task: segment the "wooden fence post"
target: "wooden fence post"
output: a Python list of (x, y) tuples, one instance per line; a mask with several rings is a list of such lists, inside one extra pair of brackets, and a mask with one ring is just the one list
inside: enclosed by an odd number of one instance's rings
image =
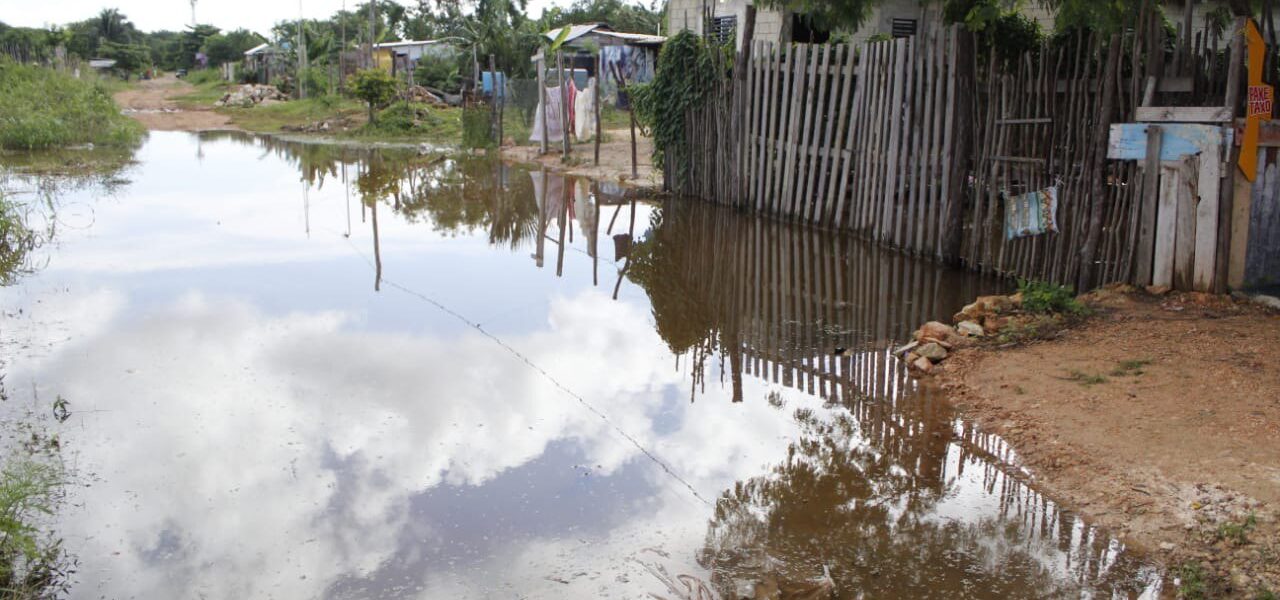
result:
[(548, 126), (547, 111), (549, 107), (547, 102), (548, 96), (546, 91), (545, 78), (545, 50), (540, 50), (537, 59), (537, 81), (539, 97), (539, 104), (542, 108), (539, 115), (535, 115), (535, 118), (540, 119), (542, 127), (542, 133), (540, 145), (540, 154), (545, 155), (548, 151)]
[(563, 158), (567, 158), (571, 151), (571, 146), (569, 138), (570, 129), (568, 103), (568, 86), (565, 76), (563, 57), (563, 52), (557, 49), (557, 64), (560, 94), (560, 113), (561, 119)]
[[(1076, 288), (1081, 291), (1090, 290), (1093, 282), (1094, 268), (1093, 263), (1096, 257), (1101, 233), (1107, 187), (1105, 172), (1106, 168), (1106, 152), (1099, 150), (1094, 152), (1093, 176), (1087, 232), (1085, 242), (1080, 251), (1081, 264)], [(1116, 79), (1120, 56), (1121, 40), (1119, 34), (1113, 34), (1110, 40), (1106, 65), (1102, 83), (1102, 95), (1092, 143), (1103, 149), (1108, 142), (1110, 121), (1116, 88)]]
[(595, 120), (594, 151), (594, 164), (598, 166), (600, 161), (600, 150), (602, 130), (601, 117), (601, 94), (600, 89), (603, 82), (603, 52), (599, 51), (596, 58), (596, 79), (593, 91), (594, 92), (593, 103)]
[[(1234, 188), (1236, 169), (1232, 167), (1238, 163), (1239, 147), (1232, 143), (1226, 150), (1228, 158), (1228, 168), (1223, 170), (1225, 177), (1220, 187), (1215, 262), (1215, 270), (1212, 290), (1217, 293), (1223, 293), (1227, 289), (1232, 230), (1231, 226), (1234, 196)], [(1225, 106), (1230, 112), (1231, 120), (1228, 125), (1234, 126), (1235, 120), (1239, 115), (1239, 102), (1242, 72), (1245, 54), (1244, 39), (1245, 17), (1238, 17), (1233, 21), (1228, 66), (1227, 87), (1225, 95)]]

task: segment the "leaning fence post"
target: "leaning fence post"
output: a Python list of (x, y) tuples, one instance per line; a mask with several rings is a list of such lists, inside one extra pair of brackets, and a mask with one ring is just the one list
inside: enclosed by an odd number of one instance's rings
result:
[(601, 122), (601, 94), (600, 90), (603, 80), (603, 51), (597, 53), (596, 62), (596, 79), (593, 92), (594, 96), (593, 101), (595, 121), (594, 160), (594, 164), (598, 166), (600, 161), (600, 151), (602, 127)]
[(537, 80), (539, 99), (540, 114), (534, 117), (540, 120), (542, 133), (540, 143), (540, 154), (545, 155), (548, 151), (548, 123), (547, 114), (549, 97), (546, 92), (545, 79), (545, 50), (540, 50), (536, 60), (537, 64)]
[(560, 109), (562, 137), (562, 158), (566, 158), (570, 155), (571, 147), (569, 137), (569, 133), (568, 86), (565, 76), (563, 57), (563, 52), (557, 49), (557, 64), (561, 103), (560, 104)]
[[(1226, 177), (1220, 186), (1217, 241), (1215, 260), (1215, 274), (1213, 284), (1213, 291), (1219, 293), (1225, 292), (1228, 284), (1232, 230), (1231, 225), (1234, 197), (1235, 167), (1220, 170)], [(1232, 36), (1228, 64), (1227, 88), (1225, 95), (1225, 106), (1230, 112), (1231, 120), (1229, 124), (1233, 127), (1239, 114), (1239, 101), (1243, 63), (1245, 55), (1244, 40), (1245, 17), (1237, 17), (1233, 23)], [(1238, 163), (1239, 147), (1232, 143), (1227, 150), (1229, 167)]]
[[(1087, 233), (1085, 243), (1080, 252), (1081, 263), (1077, 283), (1077, 289), (1082, 292), (1092, 288), (1094, 271), (1094, 263), (1101, 233), (1107, 189), (1105, 172), (1106, 164), (1106, 152), (1099, 150), (1094, 153), (1093, 168), (1093, 175)], [(1116, 77), (1120, 55), (1120, 34), (1112, 34), (1109, 45), (1106, 67), (1103, 79), (1101, 102), (1092, 143), (1104, 148), (1108, 142), (1111, 116), (1115, 93)]]

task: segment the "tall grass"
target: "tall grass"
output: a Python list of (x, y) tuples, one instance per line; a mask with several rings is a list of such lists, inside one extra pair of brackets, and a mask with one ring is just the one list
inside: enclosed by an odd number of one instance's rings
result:
[(59, 71), (14, 63), (6, 59), (0, 59), (0, 117), (0, 148), (26, 150), (85, 144), (124, 146), (138, 144), (145, 130), (135, 121), (122, 114), (106, 89), (100, 85), (76, 79)]

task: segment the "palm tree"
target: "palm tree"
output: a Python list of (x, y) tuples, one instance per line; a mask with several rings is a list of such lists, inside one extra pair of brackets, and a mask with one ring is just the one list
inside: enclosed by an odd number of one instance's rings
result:
[(100, 40), (116, 42), (126, 42), (126, 30), (129, 24), (127, 19), (118, 9), (112, 8), (107, 9), (103, 9), (95, 19), (95, 28)]

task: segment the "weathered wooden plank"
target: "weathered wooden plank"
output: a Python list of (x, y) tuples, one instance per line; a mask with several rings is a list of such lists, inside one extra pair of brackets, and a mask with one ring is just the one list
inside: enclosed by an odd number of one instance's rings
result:
[[(1224, 147), (1232, 143), (1233, 130), (1218, 126), (1174, 123), (1161, 125), (1161, 161), (1179, 161), (1188, 156), (1201, 153), (1211, 146)], [(1109, 132), (1107, 152), (1107, 158), (1122, 160), (1142, 160), (1146, 158), (1147, 133), (1147, 124), (1112, 124)]]
[(796, 154), (803, 109), (802, 103), (808, 96), (802, 92), (806, 83), (807, 63), (810, 45), (801, 44), (793, 48), (798, 48), (798, 54), (793, 63), (793, 77), (792, 84), (788, 92), (790, 101), (789, 118), (786, 130), (785, 164), (781, 190), (782, 213), (790, 217), (796, 215), (793, 194), (797, 158)]
[(1142, 122), (1212, 123), (1226, 123), (1231, 121), (1231, 110), (1227, 107), (1138, 107), (1135, 112), (1135, 120)]
[[(850, 101), (850, 92), (854, 77), (854, 56), (850, 45), (842, 45), (837, 57), (837, 63), (842, 66), (837, 75), (838, 90), (833, 87), (838, 115), (836, 119), (829, 120), (826, 134), (823, 145), (825, 149), (841, 149), (846, 133), (848, 108), (851, 103), (856, 106), (857, 100)], [(834, 220), (837, 228), (841, 218), (839, 214), (843, 209), (843, 198), (834, 196), (841, 169), (848, 169), (848, 163), (844, 161), (842, 153), (824, 152), (818, 187), (823, 194), (823, 204), (815, 217), (815, 221)], [(837, 213), (833, 220), (831, 213), (833, 207)]]
[(1160, 154), (1162, 137), (1160, 125), (1151, 125), (1148, 129), (1147, 153), (1145, 165), (1142, 202), (1140, 207), (1139, 228), (1137, 243), (1134, 282), (1139, 285), (1148, 285), (1152, 283), (1152, 275), (1156, 222), (1156, 212), (1159, 202), (1160, 187), (1159, 183), (1161, 168)]
[(1198, 171), (1197, 159), (1191, 157), (1179, 164), (1179, 184), (1176, 190), (1176, 229), (1174, 250), (1173, 287), (1184, 290), (1190, 290), (1193, 286), (1194, 262), (1197, 221), (1195, 190)]
[(1198, 198), (1196, 205), (1195, 252), (1193, 276), (1193, 287), (1198, 291), (1211, 291), (1214, 285), (1218, 236), (1219, 207), (1221, 183), (1222, 149), (1221, 145), (1212, 145), (1199, 156), (1199, 168), (1196, 191)]
[[(856, 155), (850, 153), (846, 154), (859, 134), (859, 116), (865, 113), (867, 93), (866, 68), (867, 61), (865, 56), (860, 57), (851, 45), (847, 49), (847, 59), (845, 71), (844, 97), (848, 99), (850, 86), (853, 85), (854, 97), (852, 104), (854, 108), (854, 118), (846, 120), (846, 102), (841, 105), (838, 129), (844, 142), (841, 146), (844, 151), (841, 156), (837, 156), (834, 162), (830, 185), (836, 190), (835, 203), (835, 225), (837, 229), (842, 226), (845, 216), (845, 206), (847, 198), (847, 183), (857, 165), (855, 161)], [(854, 208), (850, 207), (849, 212), (853, 212)]]
[(899, 174), (898, 165), (901, 150), (903, 130), (902, 125), (903, 96), (906, 80), (904, 73), (909, 51), (906, 37), (893, 42), (896, 49), (892, 72), (892, 86), (893, 90), (889, 110), (889, 143), (887, 155), (886, 181), (881, 201), (883, 206), (882, 219), (878, 240), (889, 241), (893, 239), (893, 232), (899, 217), (897, 207), (898, 178)]
[(810, 173), (810, 157), (814, 155), (812, 146), (815, 108), (821, 110), (826, 77), (821, 77), (821, 83), (818, 68), (820, 63), (824, 68), (829, 61), (831, 45), (824, 45), (811, 54), (809, 69), (810, 75), (807, 79), (803, 101), (805, 105), (804, 116), (799, 140), (797, 172), (793, 202), (796, 214), (806, 221), (811, 218), (814, 203), (810, 195), (813, 183)]

